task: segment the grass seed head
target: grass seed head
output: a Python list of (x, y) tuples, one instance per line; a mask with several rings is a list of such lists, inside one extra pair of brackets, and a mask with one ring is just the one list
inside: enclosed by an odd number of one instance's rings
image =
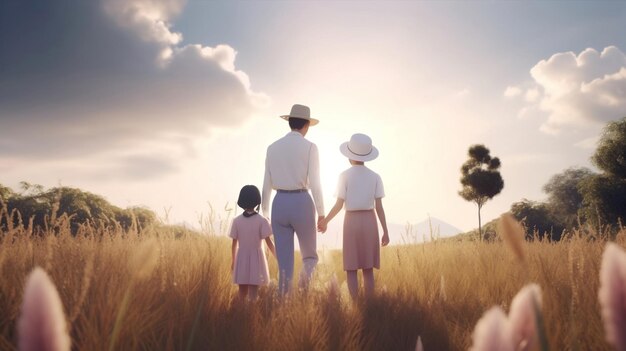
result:
[(523, 250), (525, 234), (523, 226), (519, 223), (511, 213), (503, 213), (498, 221), (497, 228), (499, 235), (520, 261), (524, 261), (524, 248)]

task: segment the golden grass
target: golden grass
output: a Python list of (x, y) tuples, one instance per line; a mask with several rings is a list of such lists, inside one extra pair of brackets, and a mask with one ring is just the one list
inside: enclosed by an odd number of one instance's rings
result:
[[(62, 223), (49, 230), (58, 234), (38, 237), (20, 227), (3, 232), (0, 239), (0, 350), (14, 350), (16, 346), (16, 326), (26, 276), (36, 265), (44, 268), (51, 277), (63, 302), (74, 349), (87, 350), (414, 350), (419, 334), (426, 350), (463, 350), (469, 348), (475, 323), (489, 307), (500, 304), (507, 311), (513, 296), (528, 282), (539, 283), (543, 292), (543, 312), (551, 350), (609, 350), (604, 338), (597, 295), (600, 258), (606, 241), (599, 236), (591, 240), (575, 233), (561, 243), (539, 242), (523, 243), (524, 261), (520, 262), (503, 243), (437, 241), (429, 244), (382, 248), (382, 269), (376, 272), (377, 296), (371, 300), (353, 303), (349, 300), (339, 251), (322, 252), (312, 289), (308, 293), (296, 292), (288, 300), (278, 300), (274, 285), (263, 289), (257, 302), (243, 305), (233, 301), (237, 293), (230, 276), (230, 242), (221, 236), (176, 235), (165, 228), (152, 228), (141, 233), (86, 228), (78, 237), (72, 237)], [(340, 294), (328, 294), (329, 283), (334, 273), (338, 279)], [(622, 230), (615, 240), (624, 247), (626, 232)], [(271, 277), (276, 278), (276, 262), (270, 258)]]

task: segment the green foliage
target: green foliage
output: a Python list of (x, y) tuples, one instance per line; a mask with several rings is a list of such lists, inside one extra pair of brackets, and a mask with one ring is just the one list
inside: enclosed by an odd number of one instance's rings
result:
[(622, 179), (605, 174), (600, 175), (595, 175), (584, 180), (581, 185), (581, 189), (584, 195), (583, 201), (585, 214), (588, 222), (597, 227), (608, 225), (616, 227), (621, 220), (623, 225), (626, 218), (626, 179)]
[(604, 129), (603, 134), (595, 153), (592, 157), (592, 162), (599, 168), (611, 176), (623, 179), (626, 179), (626, 116), (620, 120), (611, 122)]
[(463, 188), (459, 193), (465, 200), (477, 203), (479, 207), (499, 193), (503, 190), (504, 183), (499, 171), (500, 161), (498, 158), (493, 158), (489, 155), (490, 151), (483, 145), (472, 145), (468, 151), (469, 159), (462, 165), (461, 170), (462, 175), (460, 180)]
[(536, 232), (539, 238), (543, 238), (547, 235), (552, 240), (559, 240), (565, 228), (563, 224), (555, 217), (550, 209), (548, 204), (524, 199), (511, 205), (511, 212), (515, 218), (523, 224), (527, 228), (526, 235), (526, 239), (530, 240), (534, 238)]
[[(16, 193), (9, 188), (0, 185), (0, 197), (7, 211), (16, 214), (10, 216), (15, 226), (21, 224), (28, 226), (32, 225), (35, 231), (45, 229), (49, 223), (53, 223), (55, 219), (64, 215), (68, 217), (72, 233), (76, 234), (81, 226), (88, 225), (99, 227), (109, 227), (120, 226), (126, 230), (133, 228), (140, 230), (156, 222), (156, 215), (150, 210), (138, 207), (123, 209), (110, 204), (107, 200), (100, 196), (74, 188), (66, 187), (56, 187), (45, 191), (43, 187), (25, 182), (20, 182), (22, 193)], [(8, 225), (6, 217), (0, 221), (0, 229)]]
[(604, 130), (595, 153), (592, 157), (592, 162), (605, 173), (587, 178), (581, 184), (581, 191), (583, 195), (584, 211), (588, 221), (595, 226), (606, 225), (616, 227), (620, 221), (626, 220), (626, 117), (620, 120), (608, 123)]
[(584, 220), (583, 201), (583, 194), (581, 188), (582, 182), (595, 174), (588, 168), (582, 168), (569, 168), (558, 174), (552, 176), (548, 183), (544, 185), (543, 190), (548, 196), (547, 206), (553, 217), (558, 218), (566, 228), (571, 229), (575, 227), (578, 223), (579, 219)]
[(504, 183), (499, 170), (501, 164), (499, 158), (490, 156), (490, 151), (483, 145), (474, 145), (469, 148), (468, 153), (469, 159), (461, 166), (461, 179), (462, 189), (458, 194), (466, 200), (474, 202), (478, 205), (479, 232), (482, 236), (480, 213), (482, 206), (490, 199), (502, 191)]
[(0, 202), (2, 203), (6, 203), (10, 197), (11, 197), (15, 194), (14, 193), (11, 189), (0, 184)]

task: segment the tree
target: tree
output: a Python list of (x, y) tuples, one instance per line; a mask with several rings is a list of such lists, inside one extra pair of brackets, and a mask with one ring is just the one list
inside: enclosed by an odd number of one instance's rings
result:
[(592, 157), (592, 161), (597, 167), (605, 172), (609, 175), (617, 178), (626, 179), (626, 116), (620, 120), (611, 122), (605, 127), (597, 148), (595, 153)]
[(601, 226), (607, 225), (615, 228), (620, 221), (626, 220), (626, 179), (622, 179), (604, 174), (599, 175), (595, 175), (583, 181), (581, 185), (581, 189), (584, 195), (583, 201), (585, 214), (587, 221), (601, 230)]
[(570, 168), (563, 171), (562, 173), (552, 176), (548, 183), (544, 185), (543, 190), (548, 196), (548, 207), (553, 216), (560, 219), (560, 221), (566, 228), (570, 229), (577, 225), (579, 219), (583, 214), (583, 194), (581, 190), (581, 183), (595, 174), (589, 168)]
[(21, 193), (14, 192), (9, 188), (0, 185), (0, 207), (5, 206), (10, 215), (15, 209), (20, 215), (7, 217), (0, 216), (0, 230), (9, 224), (5, 221), (10, 220), (11, 224), (29, 226), (32, 219), (33, 230), (42, 230), (52, 223), (51, 219), (67, 214), (72, 234), (76, 234), (81, 226), (89, 224), (100, 226), (120, 226), (126, 230), (132, 229), (141, 230), (156, 222), (156, 215), (148, 209), (137, 207), (122, 209), (110, 204), (107, 200), (100, 196), (74, 188), (64, 187), (59, 187), (44, 191), (44, 187), (24, 182), (20, 182)]
[(535, 231), (541, 239), (546, 235), (549, 235), (549, 238), (553, 240), (560, 240), (561, 234), (565, 228), (553, 214), (553, 213), (549, 208), (548, 204), (540, 202), (532, 201), (523, 198), (521, 201), (514, 203), (511, 207), (511, 212), (515, 218), (519, 221), (528, 229), (526, 233), (526, 239), (530, 240), (534, 238)]
[(479, 234), (482, 240), (481, 210), (482, 206), (489, 200), (501, 192), (503, 188), (504, 183), (499, 170), (501, 164), (499, 158), (490, 156), (490, 151), (483, 145), (474, 145), (469, 148), (468, 153), (469, 159), (461, 166), (461, 179), (462, 189), (458, 194), (466, 200), (477, 204), (478, 210)]
[(616, 226), (620, 220), (626, 220), (626, 116), (620, 120), (608, 123), (604, 130), (595, 153), (592, 157), (592, 162), (605, 173), (590, 177), (581, 183), (581, 191), (583, 195), (583, 203), (588, 221), (600, 228), (601, 225)]
[(6, 203), (10, 197), (11, 197), (14, 195), (13, 190), (0, 184), (0, 208), (2, 207), (2, 203)]

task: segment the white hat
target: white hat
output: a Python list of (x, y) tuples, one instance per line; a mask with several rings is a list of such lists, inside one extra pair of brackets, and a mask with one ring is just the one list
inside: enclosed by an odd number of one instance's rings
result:
[(349, 142), (341, 143), (340, 150), (343, 155), (354, 161), (360, 161), (364, 162), (373, 160), (378, 157), (378, 149), (373, 146), (372, 142), (370, 137), (364, 134), (353, 134)]
[(287, 120), (292, 117), (295, 118), (303, 119), (308, 120), (310, 121), (310, 125), (313, 126), (319, 123), (319, 120), (310, 117), (310, 108), (307, 106), (302, 105), (298, 104), (294, 104), (291, 109), (291, 111), (289, 115), (285, 115), (279, 116), (282, 118), (286, 120)]

